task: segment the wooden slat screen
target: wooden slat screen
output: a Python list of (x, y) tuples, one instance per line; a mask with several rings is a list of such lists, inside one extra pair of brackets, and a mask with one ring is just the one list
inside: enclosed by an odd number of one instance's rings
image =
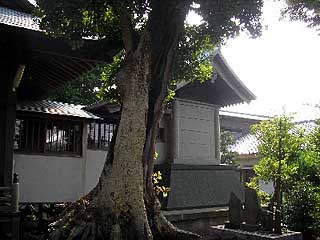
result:
[(39, 153), (66, 154), (69, 155), (69, 154), (76, 155), (80, 156), (82, 149), (82, 122), (78, 122), (63, 120), (38, 119), (34, 118), (26, 118), (20, 117), (16, 122), (14, 145), (15, 152), (16, 151), (22, 152)]
[(89, 124), (88, 125), (88, 149), (93, 149), (108, 150), (116, 125), (102, 122), (94, 122)]

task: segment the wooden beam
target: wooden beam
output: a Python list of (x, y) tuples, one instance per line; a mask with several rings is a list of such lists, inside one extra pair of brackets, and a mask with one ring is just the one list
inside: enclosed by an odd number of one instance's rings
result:
[(34, 72), (40, 73), (43, 77), (44, 78), (38, 79), (39, 84), (41, 81), (41, 83), (45, 81), (50, 80), (53, 85), (60, 86), (67, 82), (65, 81), (63, 81), (63, 76), (59, 75), (51, 70), (42, 66), (44, 64), (41, 62), (36, 61), (32, 63), (35, 65), (33, 66), (37, 66), (36, 69), (33, 69)]
[(73, 70), (75, 69), (70, 68), (61, 62), (64, 60), (60, 59), (59, 60), (55, 59), (57, 58), (51, 57), (47, 59), (47, 60), (50, 64), (55, 66), (60, 71), (64, 72), (70, 76), (70, 79), (75, 79), (79, 77), (79, 73), (77, 73)]
[(16, 113), (16, 93), (12, 91), (12, 87), (13, 81), (15, 75), (15, 71), (18, 65), (11, 62), (9, 56), (7, 64), (2, 63), (0, 66), (0, 80), (1, 84), (0, 93), (0, 187), (6, 186), (10, 186), (12, 184), (13, 164), (13, 154), (14, 136)]
[(83, 66), (83, 64), (82, 64), (78, 61), (73, 58), (70, 58), (70, 60), (73, 64), (82, 69), (83, 72), (85, 72), (89, 71), (87, 67)]
[[(47, 74), (52, 76), (55, 80), (56, 79), (63, 84), (64, 84), (68, 81), (65, 80), (71, 80), (75, 78), (71, 75), (67, 73), (65, 75), (65, 71), (60, 71), (62, 70), (57, 69), (57, 67), (52, 65), (49, 63), (48, 63), (46, 59), (34, 59), (34, 60), (39, 67), (37, 69), (43, 69)], [(34, 70), (36, 71), (38, 70)]]
[[(72, 61), (69, 60), (71, 59), (65, 58), (61, 58), (60, 60), (60, 64), (65, 68), (69, 70), (71, 72), (72, 72), (80, 77), (81, 74), (79, 74), (79, 70), (78, 72), (74, 67), (74, 65)], [(57, 61), (56, 58), (55, 61)], [(91, 67), (94, 68), (94, 67), (95, 66)]]

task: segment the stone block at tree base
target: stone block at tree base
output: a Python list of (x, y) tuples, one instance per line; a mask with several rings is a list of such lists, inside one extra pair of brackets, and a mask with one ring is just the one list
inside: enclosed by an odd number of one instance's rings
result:
[(286, 233), (280, 234), (282, 235), (259, 232), (250, 232), (237, 229), (228, 229), (221, 225), (222, 226), (211, 226), (209, 232), (209, 240), (302, 240), (302, 234), (299, 232), (292, 232), (290, 231)]
[(257, 231), (259, 228), (259, 226), (255, 224), (253, 224), (241, 223), (240, 226), (240, 230), (251, 232)]

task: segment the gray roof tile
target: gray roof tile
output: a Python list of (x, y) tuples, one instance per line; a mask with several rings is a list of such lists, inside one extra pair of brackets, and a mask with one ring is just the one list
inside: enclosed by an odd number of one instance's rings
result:
[(81, 105), (77, 105), (58, 102), (52, 101), (43, 100), (41, 101), (26, 102), (17, 104), (17, 109), (18, 111), (29, 112), (41, 113), (57, 115), (69, 116), (90, 119), (102, 119), (97, 116), (87, 111), (83, 110), (85, 106)]
[(39, 31), (43, 31), (39, 28), (39, 24), (36, 22), (34, 17), (30, 14), (25, 13), (13, 10), (8, 8), (2, 7), (0, 5), (0, 24), (3, 24), (15, 27), (28, 29), (30, 30)]
[(239, 153), (240, 155), (243, 154), (256, 154), (258, 151), (258, 142), (255, 136), (251, 134), (247, 134), (239, 138), (233, 146), (231, 146), (231, 151), (233, 151)]
[[(231, 145), (230, 150), (239, 153), (240, 155), (253, 154), (257, 154), (258, 152), (258, 141), (256, 137), (252, 134), (248, 134), (243, 136), (236, 140), (236, 142), (232, 147)], [(309, 120), (311, 121), (296, 122), (296, 125), (301, 128), (306, 132), (304, 133), (310, 133), (316, 126), (314, 120)]]
[(247, 113), (237, 112), (226, 110), (220, 109), (219, 111), (219, 115), (222, 116), (235, 117), (239, 118), (243, 118), (255, 120), (267, 120), (271, 118), (270, 116), (254, 114)]

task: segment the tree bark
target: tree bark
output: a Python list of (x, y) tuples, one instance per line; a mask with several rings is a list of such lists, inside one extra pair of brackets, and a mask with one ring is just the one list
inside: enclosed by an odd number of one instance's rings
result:
[[(50, 235), (51, 239), (167, 239), (199, 239), (198, 235), (177, 229), (165, 219), (161, 212), (161, 206), (153, 190), (152, 177), (154, 164), (153, 159), (155, 139), (158, 125), (162, 112), (169, 82), (175, 53), (183, 27), (188, 5), (185, 1), (164, 0), (152, 2), (152, 10), (149, 15), (148, 21), (137, 45), (132, 43), (131, 29), (123, 29), (124, 45), (128, 47), (124, 64), (117, 76), (118, 85), (122, 102), (121, 116), (117, 131), (116, 138), (112, 142), (105, 165), (98, 184), (85, 200), (81, 200), (71, 206), (55, 225), (56, 230)], [(124, 17), (122, 22), (126, 22), (130, 18)], [(181, 7), (182, 2), (186, 7)]]
[(282, 193), (281, 195), (282, 187), (282, 181), (281, 177), (282, 171), (281, 161), (284, 159), (284, 155), (282, 147), (282, 122), (280, 118), (279, 125), (279, 129), (280, 137), (279, 135), (278, 154), (278, 166), (277, 177), (275, 185), (274, 198), (276, 204), (275, 211), (274, 230), (275, 233), (280, 234), (282, 233), (281, 220), (281, 213)]

